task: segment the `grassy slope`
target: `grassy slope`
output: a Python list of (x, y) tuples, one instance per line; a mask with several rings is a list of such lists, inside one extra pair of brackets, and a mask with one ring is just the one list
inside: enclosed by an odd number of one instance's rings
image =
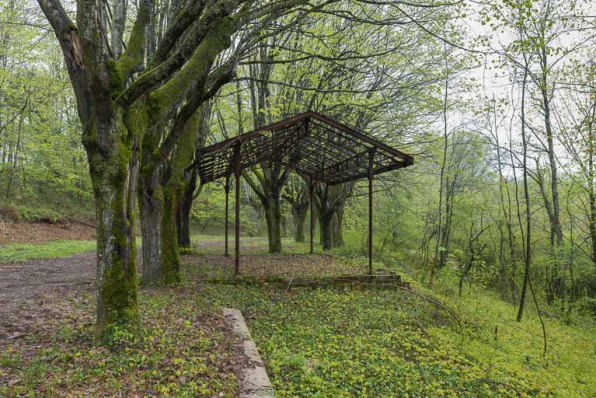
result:
[[(463, 298), (443, 297), (444, 301), (453, 307), (458, 309), (467, 325), (464, 352), (485, 362), (486, 366), (507, 369), (518, 374), (529, 374), (533, 384), (539, 385), (558, 396), (581, 397), (591, 397), (596, 395), (596, 335), (594, 322), (576, 319), (574, 324), (569, 324), (560, 319), (544, 317), (547, 336), (547, 356), (543, 356), (543, 334), (540, 322), (533, 307), (533, 302), (528, 301), (523, 322), (519, 323), (515, 321), (516, 308), (487, 291), (475, 289)], [(457, 337), (450, 329), (436, 337), (442, 340), (454, 341)]]
[(439, 291), (452, 292), (455, 286), (438, 285), (433, 293), (412, 280), (415, 290), (439, 299), (457, 312), (463, 323), (463, 335), (456, 323), (445, 312), (406, 293), (398, 292), (342, 292), (330, 290), (317, 291), (298, 289), (289, 294), (277, 291), (243, 287), (209, 286), (203, 292), (214, 300), (215, 305), (237, 306), (249, 318), (249, 324), (280, 397), (309, 396), (429, 396), (470, 397), (525, 396), (588, 397), (596, 395), (596, 336), (593, 322), (576, 319), (572, 326), (556, 318), (545, 319), (549, 346), (547, 358), (542, 355), (542, 330), (532, 302), (528, 302), (524, 322), (515, 323), (516, 308), (483, 289), (468, 290), (462, 299)]

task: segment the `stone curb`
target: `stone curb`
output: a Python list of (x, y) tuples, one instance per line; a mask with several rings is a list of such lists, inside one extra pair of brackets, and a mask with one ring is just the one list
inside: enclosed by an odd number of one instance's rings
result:
[(224, 308), (223, 313), (226, 319), (232, 324), (234, 333), (239, 336), (242, 342), (243, 352), (253, 367), (245, 367), (239, 377), (239, 384), (238, 382), (239, 392), (238, 397), (243, 398), (275, 398), (274, 390), (267, 374), (263, 363), (258, 352), (256, 345), (252, 339), (242, 313), (238, 309)]

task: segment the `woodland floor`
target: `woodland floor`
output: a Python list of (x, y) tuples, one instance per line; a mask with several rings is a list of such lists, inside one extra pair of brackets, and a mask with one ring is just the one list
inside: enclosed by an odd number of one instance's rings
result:
[[(37, 396), (143, 396), (150, 394), (181, 396), (234, 396), (235, 387), (235, 374), (238, 368), (247, 365), (222, 315), (196, 305), (197, 289), (186, 287), (160, 289), (142, 288), (139, 296), (144, 334), (141, 340), (130, 341), (129, 336), (124, 336), (110, 348), (97, 348), (94, 341), (94, 311), (95, 253), (91, 252), (63, 258), (10, 261), (0, 266), (0, 396), (19, 396), (29, 394)], [(207, 241), (197, 245), (202, 247), (224, 243)], [(142, 267), (140, 251), (137, 261), (139, 274)], [(29, 225), (29, 232), (40, 229)], [(115, 348), (119, 353), (105, 352)], [(78, 238), (87, 239), (83, 233)]]
[[(143, 331), (140, 338), (124, 333), (103, 347), (94, 343), (94, 252), (69, 257), (4, 263), (0, 268), (0, 396), (120, 396), (233, 397), (237, 392), (236, 373), (248, 364), (221, 313), (221, 307), (232, 306), (243, 311), (279, 397), (305, 396), (366, 397), (396, 396), (495, 397), (509, 396), (582, 397), (596, 394), (596, 360), (588, 352), (596, 350), (592, 326), (569, 325), (554, 319), (547, 319), (550, 347), (548, 361), (541, 356), (542, 338), (537, 318), (529, 308), (528, 319), (521, 324), (514, 322), (514, 308), (485, 291), (478, 289), (461, 298), (427, 290), (413, 280), (417, 291), (433, 296), (458, 312), (464, 326), (462, 331), (444, 310), (405, 292), (377, 291), (349, 291), (325, 289), (236, 286), (200, 283), (207, 279), (229, 278), (234, 270), (234, 257), (223, 257), (223, 241), (217, 237), (202, 237), (189, 254), (182, 256), (186, 278), (182, 286), (159, 289), (140, 288), (139, 301)], [(309, 276), (365, 272), (365, 258), (306, 253), (308, 245), (284, 241), (284, 255), (266, 255), (266, 239), (250, 238), (242, 240), (241, 274), (255, 276)]]

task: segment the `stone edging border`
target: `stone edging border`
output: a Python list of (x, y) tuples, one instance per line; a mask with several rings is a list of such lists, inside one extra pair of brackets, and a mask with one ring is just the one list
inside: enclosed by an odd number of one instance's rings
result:
[(275, 393), (257, 349), (256, 345), (253, 341), (241, 311), (230, 308), (224, 308), (223, 313), (227, 321), (231, 323), (234, 333), (239, 337), (242, 344), (242, 350), (251, 366), (243, 368), (239, 376), (238, 389), (239, 390), (238, 397), (243, 398), (275, 398)]

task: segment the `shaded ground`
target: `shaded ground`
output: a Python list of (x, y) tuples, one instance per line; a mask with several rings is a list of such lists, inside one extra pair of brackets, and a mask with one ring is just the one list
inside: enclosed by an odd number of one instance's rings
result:
[[(0, 267), (0, 349), (10, 341), (24, 336), (29, 333), (43, 329), (48, 319), (61, 317), (65, 314), (73, 313), (72, 302), (86, 294), (92, 295), (94, 290), (95, 274), (95, 253), (91, 252), (65, 258), (49, 259), (40, 259), (29, 261), (6, 264)], [(223, 245), (223, 241), (206, 241), (199, 243), (199, 247), (205, 247)], [(137, 261), (137, 269), (140, 274), (142, 268), (142, 257), (139, 250)]]
[[(355, 261), (351, 262), (346, 258), (337, 259), (334, 255), (316, 253), (312, 255), (308, 254), (308, 245), (296, 243), (290, 240), (284, 241), (284, 254), (266, 254), (266, 238), (251, 238), (241, 241), (240, 274), (258, 277), (273, 276), (294, 277), (336, 275), (365, 273), (366, 269)], [(182, 260), (186, 267), (187, 277), (192, 280), (233, 278), (235, 265), (233, 239), (230, 238), (230, 257), (224, 257), (224, 241), (205, 242), (200, 244), (196, 253), (182, 256)]]
[[(195, 245), (196, 254), (183, 256), (187, 277), (185, 286), (159, 289), (140, 289), (139, 300), (144, 334), (139, 338), (121, 335), (107, 347), (98, 347), (94, 342), (95, 301), (94, 292), (95, 270), (95, 253), (86, 253), (66, 258), (36, 260), (4, 264), (0, 269), (0, 396), (21, 396), (29, 394), (36, 396), (208, 396), (233, 397), (236, 390), (236, 375), (248, 364), (218, 307), (205, 292), (206, 286), (194, 283), (208, 278), (227, 277), (233, 272), (234, 258), (221, 255), (225, 243), (221, 240), (203, 240)], [(266, 238), (243, 239), (242, 273), (254, 275), (299, 275), (353, 273), (363, 272), (361, 267), (336, 261), (333, 256), (304, 254), (304, 246), (286, 245), (288, 255), (266, 255)], [(138, 264), (142, 263), (140, 250)]]
[[(65, 258), (36, 260), (6, 264), (0, 267), (0, 350), (5, 346), (31, 333), (50, 328), (50, 319), (62, 319), (66, 316), (76, 316), (75, 304), (82, 301), (84, 297), (93, 296), (95, 276), (95, 252)], [(243, 240), (241, 264), (241, 273), (245, 275), (262, 276), (272, 275), (297, 276), (362, 273), (362, 267), (342, 261), (337, 261), (333, 256), (317, 254), (313, 255), (301, 254), (263, 255), (266, 239), (260, 238)], [(221, 255), (225, 243), (220, 240), (198, 242), (199, 251), (210, 253), (207, 255), (195, 254), (183, 256), (182, 260), (189, 280), (201, 280), (207, 278), (221, 278), (232, 277), (234, 270), (234, 258)], [(137, 261), (139, 274), (142, 267), (140, 251)], [(288, 245), (289, 251), (297, 251), (296, 247)]]
[[(363, 267), (341, 261), (337, 261), (335, 257), (328, 255), (316, 254), (312, 255), (304, 254), (285, 255), (246, 255), (241, 257), (240, 266), (240, 274), (259, 277), (272, 276), (294, 277), (305, 276), (316, 276), (350, 274), (363, 274)], [(182, 259), (188, 266), (186, 270), (188, 278), (192, 280), (230, 278), (234, 276), (235, 262), (234, 257), (225, 257), (221, 255), (200, 256), (188, 255)]]
[[(139, 302), (143, 332), (140, 338), (125, 334), (119, 334), (106, 346), (96, 346), (94, 332), (95, 297), (94, 293), (95, 271), (95, 253), (86, 253), (67, 258), (45, 259), (7, 264), (0, 268), (0, 396), (109, 396), (207, 396), (230, 397), (235, 395), (237, 369), (247, 365), (223, 316), (204, 300), (199, 286), (186, 286), (158, 289), (140, 289)], [(202, 246), (209, 246), (212, 242), (205, 242)], [(138, 264), (142, 263), (139, 252)]]
[[(236, 392), (236, 372), (246, 365), (218, 308), (229, 305), (242, 310), (280, 396), (495, 396), (540, 396), (594, 396), (594, 359), (584, 353), (594, 351), (593, 331), (547, 320), (550, 340), (548, 368), (541, 357), (542, 344), (539, 321), (530, 311), (524, 324), (513, 321), (514, 308), (479, 290), (467, 298), (440, 296), (451, 307), (462, 311), (467, 345), (461, 345), (461, 330), (447, 323), (450, 319), (434, 305), (404, 292), (386, 292), (264, 288), (193, 283), (203, 279), (230, 276), (234, 259), (222, 257), (223, 242), (212, 240), (196, 244), (196, 254), (182, 257), (189, 277), (185, 286), (161, 289), (141, 289), (139, 296), (144, 334), (139, 338), (123, 334), (106, 346), (96, 346), (93, 336), (95, 301), (93, 292), (94, 253), (62, 259), (30, 261), (10, 264), (0, 269), (0, 397), (35, 396), (120, 396), (233, 397)], [(262, 240), (243, 241), (242, 274), (300, 276), (366, 272), (361, 261), (318, 254), (309, 257), (305, 245), (285, 245), (288, 255), (265, 255), (266, 245)], [(497, 324), (500, 338), (494, 338)]]
[(39, 243), (56, 240), (89, 240), (95, 238), (95, 228), (91, 226), (78, 223), (58, 224), (34, 223), (24, 223), (0, 222), (0, 246), (11, 243)]

